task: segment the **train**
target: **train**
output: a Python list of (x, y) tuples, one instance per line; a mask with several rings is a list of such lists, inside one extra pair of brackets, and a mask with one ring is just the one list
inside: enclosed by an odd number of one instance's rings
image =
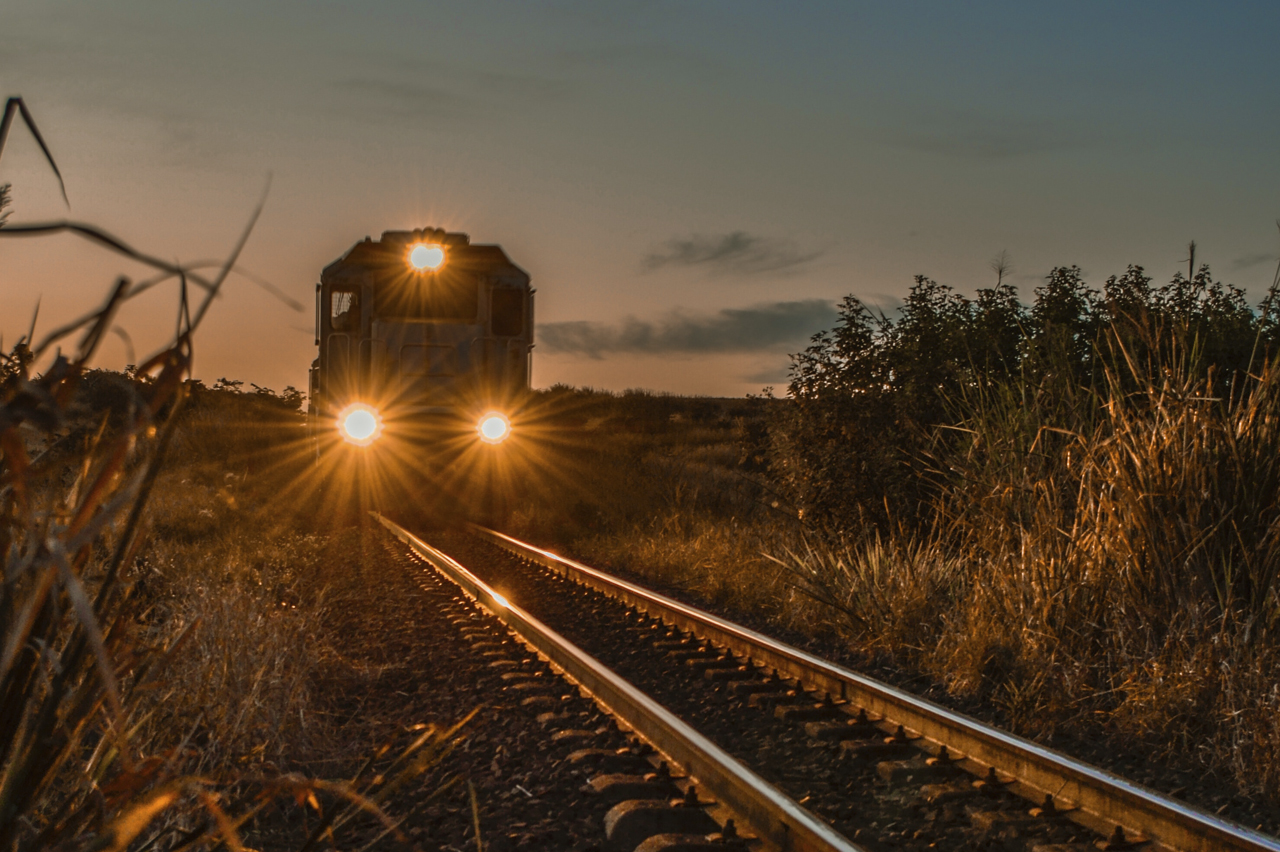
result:
[(376, 242), (368, 236), (323, 270), (316, 291), (315, 344), (319, 349), (309, 371), (308, 426), (319, 456), (335, 452), (364, 451), (388, 454), (418, 469), (445, 466), (469, 446), (499, 446), (519, 430), (518, 413), (530, 391), (534, 332), (534, 292), (529, 274), (514, 263), (499, 245), (473, 244), (467, 234), (429, 228), (384, 232)]

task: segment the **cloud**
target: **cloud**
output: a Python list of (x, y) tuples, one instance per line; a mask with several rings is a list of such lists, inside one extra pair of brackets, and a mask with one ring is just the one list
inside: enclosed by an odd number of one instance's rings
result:
[(827, 300), (812, 299), (760, 305), (738, 309), (724, 309), (712, 315), (692, 316), (676, 311), (655, 322), (628, 317), (618, 324), (579, 321), (542, 324), (539, 328), (539, 349), (548, 353), (581, 354), (598, 359), (610, 353), (633, 353), (656, 354), (741, 352), (764, 350), (805, 343), (814, 333), (834, 326), (839, 316), (835, 306)]
[(906, 126), (887, 134), (887, 141), (897, 147), (964, 159), (985, 160), (1008, 160), (1078, 146), (1078, 134), (1055, 122), (1035, 119), (1004, 116), (979, 112), (950, 110), (910, 120)]
[(510, 112), (515, 106), (546, 105), (569, 98), (570, 88), (561, 81), (533, 76), (508, 74), (498, 71), (449, 66), (436, 63), (398, 63), (386, 73), (344, 78), (332, 81), (330, 85), (349, 104), (346, 108), (358, 114), (397, 118), (467, 121), (482, 116)]
[(695, 235), (686, 239), (675, 238), (667, 241), (659, 251), (655, 251), (646, 256), (642, 263), (643, 268), (650, 271), (669, 266), (703, 267), (715, 274), (755, 274), (788, 270), (809, 262), (821, 255), (821, 251), (803, 252), (791, 241), (751, 235), (744, 231), (735, 231), (721, 236)]
[(572, 95), (572, 88), (565, 80), (533, 74), (512, 73), (492, 68), (445, 63), (420, 57), (414, 59), (389, 62), (385, 69), (370, 74), (333, 80), (331, 85), (338, 90), (354, 94), (368, 106), (421, 109), (461, 113), (501, 105), (505, 108), (513, 104), (546, 103), (564, 99)]
[(376, 101), (383, 105), (394, 105), (402, 109), (423, 110), (456, 114), (466, 112), (467, 99), (446, 89), (437, 86), (374, 78), (350, 78), (333, 83), (338, 88), (356, 94), (363, 102)]
[(723, 77), (726, 68), (706, 55), (665, 44), (635, 44), (609, 43), (609, 44), (561, 50), (550, 58), (552, 66), (560, 71), (591, 75), (614, 71), (643, 74), (657, 73), (693, 75), (705, 83), (711, 77)]
[(782, 364), (775, 367), (768, 368), (743, 377), (743, 381), (751, 383), (772, 386), (787, 385), (791, 380), (790, 365)]
[(1241, 271), (1265, 264), (1271, 264), (1277, 262), (1277, 256), (1273, 253), (1262, 252), (1248, 255), (1235, 259), (1230, 264), (1230, 268), (1234, 271)]

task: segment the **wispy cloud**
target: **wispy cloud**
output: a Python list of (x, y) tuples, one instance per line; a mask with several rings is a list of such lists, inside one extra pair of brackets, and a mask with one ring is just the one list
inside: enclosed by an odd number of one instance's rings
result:
[(1260, 252), (1247, 255), (1233, 260), (1230, 264), (1230, 268), (1234, 271), (1241, 271), (1265, 264), (1271, 264), (1276, 263), (1278, 259), (1276, 253)]
[(534, 102), (544, 104), (567, 98), (571, 90), (564, 81), (531, 75), (510, 74), (499, 71), (452, 66), (426, 61), (398, 63), (384, 72), (335, 80), (331, 85), (338, 91), (358, 100), (357, 110), (394, 114), (429, 114), (435, 117), (461, 117), (509, 107), (513, 103), (528, 104)]
[(784, 385), (790, 381), (790, 366), (786, 364), (779, 364), (778, 366), (769, 368), (744, 376), (743, 380), (750, 383), (772, 386)]
[(1008, 160), (1076, 146), (1080, 143), (1077, 132), (1056, 122), (973, 111), (950, 110), (937, 112), (911, 120), (903, 126), (886, 133), (887, 140), (892, 146), (965, 159), (988, 160)]
[(655, 71), (696, 75), (699, 80), (706, 82), (708, 77), (721, 77), (726, 69), (705, 54), (694, 51), (684, 50), (672, 45), (646, 43), (642, 44), (611, 43), (562, 50), (551, 57), (552, 67), (561, 72), (597, 75), (603, 72), (651, 73)]
[(688, 238), (673, 238), (645, 257), (642, 263), (643, 268), (650, 271), (671, 266), (704, 268), (715, 274), (755, 274), (789, 270), (809, 262), (820, 256), (822, 251), (802, 251), (793, 241), (752, 235), (742, 230), (722, 235), (695, 235)]
[(832, 302), (818, 299), (758, 305), (739, 309), (724, 309), (714, 314), (697, 316), (676, 311), (657, 321), (629, 317), (617, 324), (582, 321), (551, 323), (539, 326), (539, 349), (549, 353), (583, 354), (595, 359), (611, 353), (643, 353), (648, 354), (732, 352), (765, 350), (804, 343), (816, 332), (832, 327), (838, 319), (838, 312)]
[(467, 99), (459, 94), (439, 86), (373, 77), (359, 77), (335, 81), (334, 86), (340, 90), (355, 95), (366, 109), (387, 110), (418, 112), (426, 111), (439, 115), (460, 115), (470, 111)]

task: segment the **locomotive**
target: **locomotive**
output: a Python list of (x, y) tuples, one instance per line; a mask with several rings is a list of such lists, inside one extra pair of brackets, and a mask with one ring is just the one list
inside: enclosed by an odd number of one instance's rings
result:
[(533, 294), (529, 275), (513, 263), (498, 245), (473, 245), (466, 234), (426, 228), (411, 231), (386, 231), (377, 242), (367, 237), (323, 270), (316, 292), (316, 343), (319, 352), (310, 369), (308, 425), (320, 455), (339, 447), (380, 447), (417, 468), (439, 467), (470, 445), (500, 445), (508, 440), (530, 386), (533, 339)]

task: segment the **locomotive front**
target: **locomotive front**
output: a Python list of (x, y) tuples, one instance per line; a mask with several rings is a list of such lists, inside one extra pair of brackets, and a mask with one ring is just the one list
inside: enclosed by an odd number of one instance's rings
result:
[(393, 444), (401, 453), (425, 462), (432, 452), (468, 444), (501, 444), (509, 438), (522, 401), (529, 390), (533, 339), (533, 292), (529, 278), (497, 245), (472, 245), (467, 235), (435, 229), (384, 232), (378, 242), (366, 238), (324, 269), (317, 290), (316, 342), (320, 351), (310, 370), (310, 424), (318, 446)]

